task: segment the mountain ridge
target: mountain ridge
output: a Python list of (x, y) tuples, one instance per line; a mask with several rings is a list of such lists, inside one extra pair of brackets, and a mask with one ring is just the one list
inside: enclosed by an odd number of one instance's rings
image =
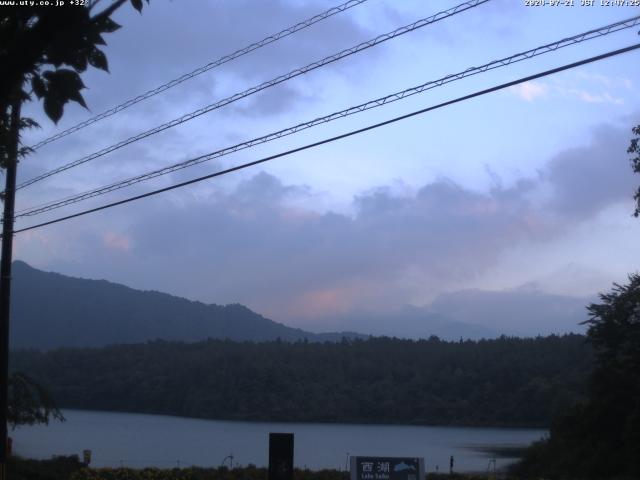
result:
[[(428, 306), (407, 306), (392, 312), (354, 312), (308, 321), (308, 330), (292, 327), (265, 317), (238, 303), (225, 305), (209, 304), (154, 290), (139, 290), (114, 282), (73, 277), (54, 272), (44, 272), (18, 260), (14, 262), (14, 280), (12, 299), (11, 348), (51, 349), (61, 347), (98, 347), (121, 343), (137, 343), (156, 340), (195, 342), (210, 338), (240, 341), (340, 341), (344, 338), (366, 338), (370, 336), (381, 336), (416, 339), (434, 336), (447, 340), (495, 338), (501, 335), (527, 337), (553, 334), (582, 333), (588, 299), (549, 294), (536, 290), (490, 291), (471, 289), (441, 294)], [(321, 333), (325, 329), (334, 331)], [(294, 322), (298, 319), (284, 319)]]
[(160, 339), (190, 342), (214, 338), (241, 341), (261, 341), (281, 339), (287, 341), (338, 341), (343, 337), (365, 337), (352, 332), (313, 333), (273, 321), (240, 304), (219, 305), (200, 302), (153, 290), (138, 290), (124, 285), (103, 280), (82, 279), (36, 269), (21, 261), (14, 261), (13, 268), (11, 348), (51, 349), (61, 347), (95, 347), (121, 343), (136, 343)]

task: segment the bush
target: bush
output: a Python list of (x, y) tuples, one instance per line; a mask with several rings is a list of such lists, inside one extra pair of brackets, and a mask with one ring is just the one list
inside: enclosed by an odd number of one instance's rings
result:
[(25, 459), (15, 456), (9, 458), (7, 465), (8, 480), (65, 480), (70, 479), (73, 474), (79, 471), (85, 467), (79, 460), (77, 455), (72, 456), (62, 456), (56, 457), (50, 460), (35, 460)]

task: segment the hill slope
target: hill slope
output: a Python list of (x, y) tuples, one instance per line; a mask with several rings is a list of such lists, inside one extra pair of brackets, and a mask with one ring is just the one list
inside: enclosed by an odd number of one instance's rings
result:
[(63, 346), (80, 347), (93, 347), (119, 343), (136, 343), (159, 339), (175, 340), (188, 342), (204, 340), (208, 338), (228, 338), (236, 341), (299, 340), (306, 338), (310, 341), (340, 340), (344, 334), (316, 334), (289, 327), (266, 318), (239, 304), (222, 306), (205, 304), (154, 291), (142, 291), (102, 280), (86, 280), (38, 270), (17, 260), (13, 265), (11, 348), (26, 348), (49, 349)]

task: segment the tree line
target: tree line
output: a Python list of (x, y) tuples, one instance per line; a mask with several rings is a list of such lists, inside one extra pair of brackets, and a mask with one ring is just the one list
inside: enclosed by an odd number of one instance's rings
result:
[(523, 460), (513, 471), (519, 476), (537, 478), (593, 478), (640, 479), (640, 274), (631, 274), (627, 285), (614, 285), (613, 291), (600, 295), (601, 303), (590, 305), (587, 338), (593, 348), (594, 362), (587, 381), (587, 394), (585, 398), (571, 407), (560, 411), (553, 419), (548, 438), (535, 444), (527, 451)]
[(492, 340), (447, 342), (434, 337), (418, 341), (384, 338), (346, 340), (336, 343), (287, 342), (243, 343), (211, 339), (197, 344), (163, 341), (85, 349), (67, 348), (46, 352), (23, 350), (12, 353), (11, 367), (27, 374), (45, 387), (60, 407), (175, 415), (213, 419), (277, 421), (381, 423), (492, 426), (548, 426), (553, 415), (583, 399), (586, 393), (585, 380), (592, 364), (591, 348), (580, 334), (523, 339), (504, 337)]

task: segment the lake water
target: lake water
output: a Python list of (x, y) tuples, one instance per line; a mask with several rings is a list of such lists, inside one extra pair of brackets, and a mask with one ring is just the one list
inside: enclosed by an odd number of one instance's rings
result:
[(321, 469), (326, 468), (345, 469), (348, 455), (425, 457), (426, 472), (434, 472), (437, 465), (440, 472), (448, 471), (450, 455), (454, 456), (454, 470), (459, 472), (486, 471), (492, 458), (496, 458), (496, 465), (499, 470), (513, 460), (483, 453), (482, 449), (498, 447), (521, 447), (539, 439), (547, 432), (539, 429), (513, 429), (336, 424), (274, 423), (215, 421), (166, 416), (71, 410), (65, 410), (66, 423), (53, 422), (48, 426), (21, 427), (11, 433), (15, 453), (25, 457), (42, 459), (61, 454), (78, 454), (82, 459), (82, 449), (92, 449), (92, 466), (166, 467), (185, 466), (219, 466), (228, 455), (233, 455), (233, 464), (264, 466), (268, 464), (268, 432), (289, 432), (295, 434), (294, 465), (299, 468)]

